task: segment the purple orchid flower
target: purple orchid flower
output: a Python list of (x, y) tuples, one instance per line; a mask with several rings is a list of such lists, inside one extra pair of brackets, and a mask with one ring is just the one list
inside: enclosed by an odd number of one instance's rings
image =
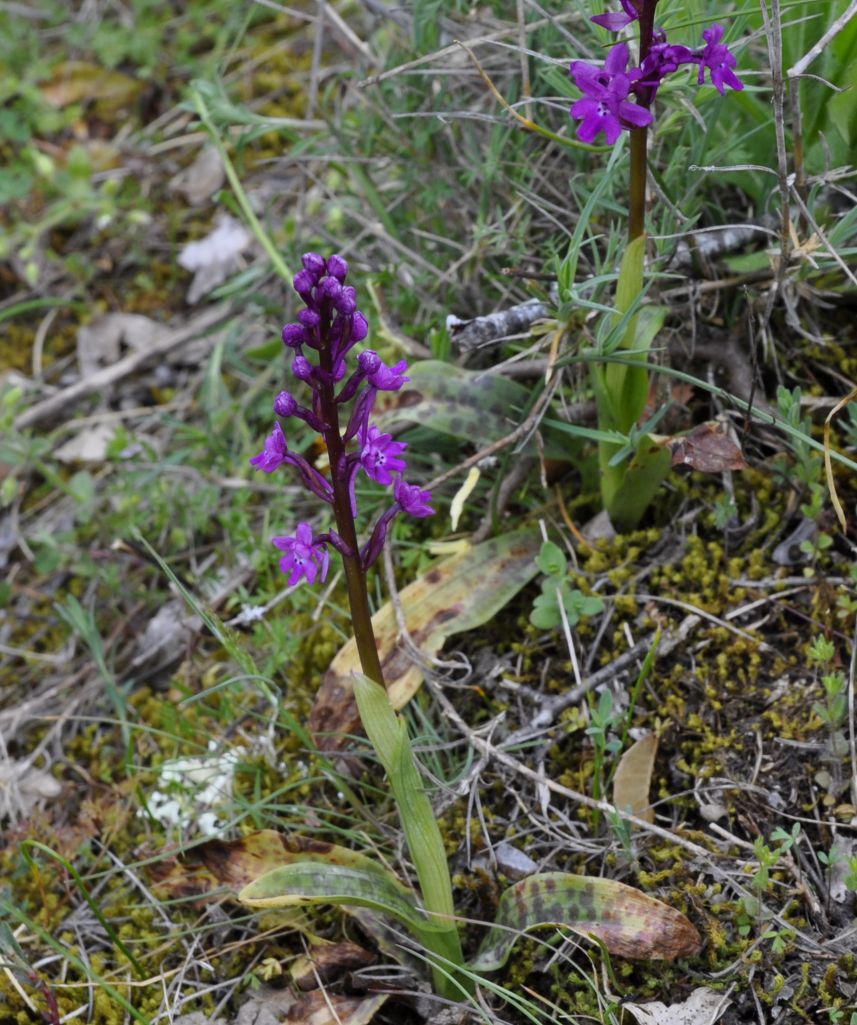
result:
[(628, 99), (634, 79), (640, 75), (638, 69), (629, 74), (627, 70), (629, 51), (627, 44), (619, 43), (610, 51), (603, 67), (575, 60), (569, 67), (576, 84), (586, 94), (571, 107), (571, 116), (581, 121), (577, 133), (582, 142), (592, 143), (603, 130), (608, 146), (616, 142), (623, 128), (642, 127), (649, 124), (653, 119), (652, 112)]
[(289, 575), (288, 586), (293, 586), (305, 578), (311, 586), (319, 576), (323, 583), (329, 570), (329, 554), (325, 543), (314, 539), (312, 528), (308, 522), (300, 522), (294, 536), (273, 537), (273, 544), (286, 553), (279, 561), (280, 568), (284, 574)]
[(715, 24), (709, 28), (703, 31), (703, 37), (706, 41), (706, 46), (698, 56), (699, 64), (698, 84), (703, 84), (704, 80), (705, 68), (709, 69), (711, 82), (721, 94), (725, 94), (725, 85), (737, 91), (743, 90), (744, 85), (732, 69), (736, 66), (737, 60), (726, 45), (720, 42), (726, 30), (719, 24)]
[(407, 469), (407, 463), (399, 457), (407, 447), (407, 443), (395, 442), (390, 434), (382, 433), (377, 426), (371, 424), (366, 434), (360, 456), (360, 461), (365, 471), (370, 478), (385, 486), (392, 484), (392, 474), (403, 472)]
[(592, 22), (612, 32), (618, 32), (640, 18), (640, 12), (636, 5), (630, 0), (621, 0), (623, 10), (619, 12), (609, 12), (590, 18)]
[(272, 432), (266, 440), (262, 452), (250, 460), (251, 464), (261, 469), (268, 474), (272, 472), (285, 462), (289, 454), (285, 437), (281, 427), (277, 422)]
[[(570, 115), (578, 121), (577, 136), (583, 142), (592, 143), (602, 131), (608, 145), (614, 144), (622, 131), (645, 127), (654, 120), (650, 108), (664, 79), (685, 64), (698, 64), (698, 84), (703, 84), (707, 68), (712, 83), (723, 95), (727, 86), (739, 91), (745, 87), (734, 71), (738, 60), (721, 41), (726, 30), (718, 23), (702, 32), (707, 45), (701, 50), (692, 50), (680, 44), (669, 44), (664, 30), (652, 28), (650, 19), (647, 41), (640, 40), (644, 56), (640, 67), (628, 67), (629, 53), (627, 43), (619, 43), (610, 50), (603, 66), (577, 61), (571, 62), (570, 73), (584, 95), (571, 106)], [(615, 33), (642, 16), (647, 4), (654, 8), (656, 0), (621, 0), (623, 10), (595, 16), (592, 21)]]
[(394, 496), (401, 510), (414, 517), (423, 517), (434, 515), (435, 510), (427, 504), (431, 499), (431, 491), (422, 490), (416, 485), (410, 485), (401, 477), (394, 487)]

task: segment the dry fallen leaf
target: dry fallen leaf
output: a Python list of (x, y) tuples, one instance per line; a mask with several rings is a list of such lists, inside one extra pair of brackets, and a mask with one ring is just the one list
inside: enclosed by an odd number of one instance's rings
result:
[(282, 1020), (283, 1025), (339, 1025), (368, 1025), (387, 1000), (390, 994), (382, 993), (359, 997), (349, 997), (329, 993), (324, 990), (316, 990), (302, 996)]
[(91, 62), (70, 60), (57, 66), (50, 82), (42, 84), (39, 89), (44, 100), (53, 107), (62, 108), (80, 101), (96, 102), (100, 113), (116, 112), (130, 105), (143, 89), (145, 83), (119, 71), (105, 68)]
[(652, 774), (658, 745), (657, 737), (650, 734), (639, 739), (622, 754), (613, 779), (613, 804), (621, 811), (628, 811), (649, 822), (654, 821), (654, 813), (649, 798)]
[(172, 190), (182, 193), (191, 205), (197, 206), (202, 204), (221, 188), (225, 180), (225, 170), (219, 150), (212, 144), (207, 144), (201, 148), (192, 164), (172, 177), (168, 184)]
[(61, 783), (44, 770), (33, 767), (25, 760), (19, 761), (13, 759), (0, 763), (0, 819), (9, 818), (14, 821), (29, 815), (33, 808), (41, 802), (58, 797), (62, 790)]
[(713, 474), (731, 470), (735, 471), (746, 469), (747, 465), (740, 448), (727, 431), (725, 425), (714, 420), (700, 424), (687, 434), (672, 438), (667, 441), (672, 457), (672, 467), (685, 467), (700, 472)]
[(239, 267), (241, 254), (252, 245), (253, 237), (242, 223), (229, 215), (222, 215), (213, 231), (200, 240), (187, 244), (182, 250), (178, 258), (179, 266), (196, 273), (186, 296), (188, 304), (195, 303), (223, 282)]
[(622, 1008), (633, 1014), (639, 1025), (713, 1025), (732, 1001), (722, 993), (700, 986), (682, 1003), (667, 1006), (661, 1002), (653, 1002), (644, 1004), (624, 1003)]
[[(541, 542), (537, 531), (520, 531), (489, 540), (438, 562), (426, 573), (400, 592), (399, 598), (411, 638), (420, 650), (428, 655), (437, 654), (449, 636), (475, 628), (493, 617), (538, 571), (535, 560)], [(344, 746), (350, 735), (359, 729), (360, 721), (351, 686), (351, 673), (360, 669), (356, 644), (352, 638), (337, 654), (318, 692), (310, 720), (310, 727), (321, 750), (334, 751)], [(388, 603), (373, 616), (372, 622), (385, 679), (393, 706), (398, 709), (407, 703), (423, 682), (422, 671), (405, 649), (397, 645), (399, 630), (393, 605)]]
[(150, 348), (164, 331), (164, 326), (147, 317), (138, 314), (112, 313), (100, 317), (79, 329), (77, 337), (77, 358), (81, 377), (86, 377), (107, 366), (117, 363), (124, 354), (123, 347), (138, 351)]

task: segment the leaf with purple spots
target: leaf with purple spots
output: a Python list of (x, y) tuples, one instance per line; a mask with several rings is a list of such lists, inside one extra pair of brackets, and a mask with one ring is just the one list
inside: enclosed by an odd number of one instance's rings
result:
[(469, 967), (477, 971), (494, 971), (504, 965), (515, 942), (525, 932), (536, 927), (552, 925), (564, 927), (585, 937), (596, 938), (612, 955), (633, 959), (656, 959), (669, 960), (698, 953), (701, 943), (699, 934), (684, 914), (634, 888), (613, 880), (557, 872), (533, 875), (512, 886), (502, 894), (495, 920)]

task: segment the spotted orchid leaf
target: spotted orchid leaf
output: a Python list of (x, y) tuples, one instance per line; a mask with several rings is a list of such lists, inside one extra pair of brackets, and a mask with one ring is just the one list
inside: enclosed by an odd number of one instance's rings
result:
[(683, 914), (658, 900), (618, 881), (563, 873), (543, 873), (528, 877), (506, 890), (501, 897), (494, 924), (486, 935), (470, 968), (482, 972), (499, 969), (505, 964), (514, 943), (526, 931), (541, 926), (556, 925), (601, 942), (611, 954), (625, 958), (673, 960), (677, 957), (694, 955), (700, 948), (700, 938), (695, 928)]
[[(407, 390), (380, 394), (375, 405), (374, 421), (387, 431), (394, 424), (413, 423), (453, 437), (470, 441), (478, 439), (480, 445), (486, 445), (507, 435), (520, 423), (531, 400), (531, 392), (522, 385), (499, 374), (467, 370), (441, 361), (427, 360), (413, 363), (409, 368), (410, 381)], [(551, 428), (543, 430), (544, 453), (550, 458), (564, 459), (568, 457), (568, 443)], [(525, 451), (536, 452), (535, 442), (530, 441)]]
[[(494, 538), (437, 561), (429, 569), (400, 592), (399, 598), (411, 639), (425, 655), (436, 655), (450, 636), (473, 629), (488, 621), (514, 597), (539, 571), (535, 561), (540, 545), (538, 530), (524, 529)], [(317, 694), (310, 720), (310, 728), (320, 749), (327, 752), (341, 749), (361, 724), (352, 688), (352, 673), (361, 669), (356, 642), (352, 637), (336, 655)], [(398, 642), (399, 626), (392, 603), (387, 603), (372, 618), (372, 626), (391, 703), (396, 710), (402, 708), (418, 690), (423, 680), (423, 671)]]
[(242, 889), (238, 896), (241, 903), (254, 910), (324, 904), (364, 907), (395, 918), (425, 945), (431, 945), (431, 934), (443, 928), (431, 923), (419, 908), (415, 892), (405, 887), (392, 873), (362, 857), (360, 864), (349, 865), (310, 861), (302, 861), (278, 867), (264, 874)]

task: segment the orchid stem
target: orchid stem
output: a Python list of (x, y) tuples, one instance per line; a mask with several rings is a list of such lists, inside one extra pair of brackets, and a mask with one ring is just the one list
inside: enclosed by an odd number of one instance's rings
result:
[[(335, 400), (334, 384), (321, 384), (320, 397), (321, 412), (325, 423), (324, 438), (328, 452), (333, 490), (333, 509), (339, 534), (352, 554), (342, 556), (354, 635), (363, 674), (386, 688), (372, 625), (365, 571), (361, 561), (347, 476), (344, 444), (340, 433), (338, 405)], [(332, 369), (329, 351), (323, 348), (320, 354), (322, 366), (327, 370)]]

